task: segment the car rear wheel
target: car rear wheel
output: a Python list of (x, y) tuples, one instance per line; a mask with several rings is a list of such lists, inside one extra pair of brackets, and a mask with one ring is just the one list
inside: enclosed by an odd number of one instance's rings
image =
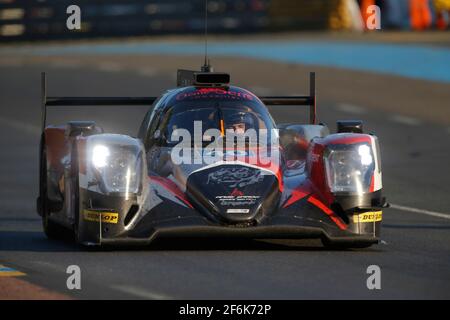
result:
[(80, 243), (80, 215), (79, 213), (80, 209), (79, 200), (80, 202), (79, 195), (79, 174), (77, 154), (76, 150), (76, 145), (74, 144), (73, 148), (71, 164), (71, 171), (72, 169), (71, 175), (73, 178), (72, 190), (71, 190), (74, 216), (73, 230), (75, 242)]
[(43, 146), (41, 151), (40, 168), (40, 195), (42, 218), (43, 231), (49, 239), (61, 239), (67, 236), (67, 230), (62, 226), (58, 224), (50, 219), (49, 202), (47, 195), (47, 163), (45, 142), (43, 142)]
[(63, 227), (49, 219), (48, 216), (48, 212), (45, 212), (42, 218), (43, 228), (44, 232), (49, 239), (64, 239), (67, 235), (67, 230)]

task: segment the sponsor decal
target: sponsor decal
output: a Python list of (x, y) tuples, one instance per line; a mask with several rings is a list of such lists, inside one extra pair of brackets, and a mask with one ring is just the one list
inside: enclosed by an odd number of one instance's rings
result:
[(255, 204), (260, 198), (260, 196), (216, 196), (215, 198), (219, 203), (222, 206), (233, 206), (231, 207), (240, 206), (250, 206)]
[(99, 222), (101, 216), (101, 222), (106, 223), (117, 224), (119, 215), (117, 212), (108, 212), (102, 211), (88, 210), (84, 209), (83, 214), (84, 220), (89, 221)]
[(264, 178), (260, 170), (255, 169), (247, 167), (225, 167), (220, 169), (209, 174), (208, 177), (207, 184), (226, 184), (229, 188), (243, 187), (257, 183), (261, 182)]
[(377, 211), (375, 212), (366, 212), (359, 214), (354, 215), (353, 218), (353, 222), (355, 223), (362, 222), (360, 223), (371, 222), (377, 222), (382, 220), (382, 211)]
[(230, 195), (235, 197), (239, 196), (243, 196), (244, 195), (242, 191), (241, 191), (236, 188), (231, 192), (231, 194)]
[(183, 100), (188, 100), (209, 99), (217, 99), (240, 100), (246, 100), (250, 101), (254, 100), (253, 94), (237, 91), (227, 90), (219, 88), (203, 88), (190, 92), (182, 92), (176, 96), (176, 100), (180, 101)]
[(248, 209), (227, 209), (226, 213), (237, 214), (242, 214), (249, 213), (250, 210)]

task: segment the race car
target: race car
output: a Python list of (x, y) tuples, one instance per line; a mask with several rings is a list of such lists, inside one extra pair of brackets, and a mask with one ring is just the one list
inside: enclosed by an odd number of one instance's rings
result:
[[(337, 133), (330, 133), (329, 127), (316, 121), (315, 73), (310, 73), (310, 93), (304, 96), (258, 97), (250, 91), (230, 84), (230, 75), (202, 67), (201, 71), (177, 70), (177, 86), (158, 97), (47, 97), (46, 74), (42, 73), (42, 133), (40, 147), (40, 178), (37, 211), (42, 218), (44, 231), (49, 238), (73, 236), (76, 242), (88, 246), (147, 244), (158, 238), (173, 237), (205, 237), (265, 239), (295, 239), (314, 238), (321, 239), (324, 245), (339, 247), (369, 247), (379, 241), (383, 207), (387, 205), (382, 193), (382, 177), (380, 151), (377, 136), (363, 133), (362, 122), (355, 120), (337, 121)], [(61, 107), (74, 105), (140, 105), (149, 108), (135, 137), (114, 133), (107, 133), (93, 121), (73, 121), (60, 125), (46, 125), (47, 107)], [(309, 123), (275, 124), (266, 106), (281, 108), (286, 105), (309, 106)]]

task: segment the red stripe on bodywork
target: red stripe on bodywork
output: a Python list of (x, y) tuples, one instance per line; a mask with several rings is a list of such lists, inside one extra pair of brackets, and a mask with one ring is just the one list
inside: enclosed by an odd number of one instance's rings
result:
[(312, 196), (308, 198), (308, 201), (320, 209), (330, 217), (341, 230), (345, 230), (348, 228), (347, 227), (343, 221), (329, 208), (319, 200), (313, 196)]
[(342, 137), (338, 137), (332, 136), (325, 138), (326, 144), (332, 145), (337, 144), (352, 144), (361, 143), (365, 142), (371, 144), (371, 141), (370, 136), (361, 134), (355, 135), (357, 134), (349, 134)]
[(298, 189), (294, 189), (291, 194), (291, 195), (288, 199), (283, 206), (283, 208), (285, 208), (302, 199), (306, 197), (309, 193), (305, 191)]
[(372, 174), (371, 181), (370, 185), (369, 192), (374, 192), (374, 182), (375, 178), (374, 174)]
[(169, 179), (161, 177), (155, 176), (149, 176), (149, 180), (153, 182), (155, 182), (162, 186), (172, 193), (173, 193), (175, 197), (183, 202), (192, 209), (193, 207), (187, 199), (185, 195), (178, 187), (174, 182)]

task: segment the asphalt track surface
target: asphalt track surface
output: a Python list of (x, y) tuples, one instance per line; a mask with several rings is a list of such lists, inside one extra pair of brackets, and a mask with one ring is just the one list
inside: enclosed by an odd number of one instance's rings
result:
[[(35, 199), (38, 191), (39, 93), (40, 71), (48, 71), (50, 95), (156, 95), (174, 85), (174, 72), (169, 73), (165, 65), (174, 63), (169, 57), (149, 57), (147, 66), (127, 67), (134, 57), (123, 57), (122, 62), (99, 56), (85, 60), (46, 58), (34, 62), (32, 58), (0, 57), (0, 263), (27, 274), (20, 279), (76, 299), (450, 299), (450, 118), (445, 119), (445, 111), (439, 111), (439, 104), (449, 105), (450, 85), (331, 68), (286, 66), (281, 71), (269, 63), (237, 59), (215, 59), (232, 70), (245, 69), (245, 73), (236, 71), (235, 83), (252, 88), (258, 94), (294, 94), (308, 91), (305, 70), (318, 69), (320, 121), (327, 123), (333, 131), (337, 119), (362, 118), (367, 132), (374, 132), (381, 140), (384, 192), (395, 208), (384, 209), (381, 244), (363, 250), (329, 250), (322, 247), (319, 241), (231, 241), (228, 240), (184, 240), (159, 241), (147, 248), (87, 251), (69, 242), (49, 241), (42, 232), (40, 217), (35, 212)], [(54, 110), (49, 117), (49, 124), (71, 119), (96, 119), (107, 130), (135, 135), (145, 109), (141, 107), (89, 107)], [(82, 290), (70, 291), (66, 288), (66, 269), (70, 265), (79, 265), (82, 271)], [(270, 108), (276, 122), (289, 122), (301, 118), (305, 111), (298, 108)], [(272, 77), (277, 72), (303, 74), (297, 92), (288, 85), (280, 86), (280, 81)], [(367, 266), (378, 265), (381, 268), (381, 290), (367, 290)], [(201, 58), (178, 58), (173, 68), (188, 66)], [(358, 88), (376, 83), (372, 95), (361, 93)], [(416, 111), (418, 94), (424, 110)], [(336, 79), (332, 87), (327, 79)], [(420, 93), (430, 92), (430, 98)]]

